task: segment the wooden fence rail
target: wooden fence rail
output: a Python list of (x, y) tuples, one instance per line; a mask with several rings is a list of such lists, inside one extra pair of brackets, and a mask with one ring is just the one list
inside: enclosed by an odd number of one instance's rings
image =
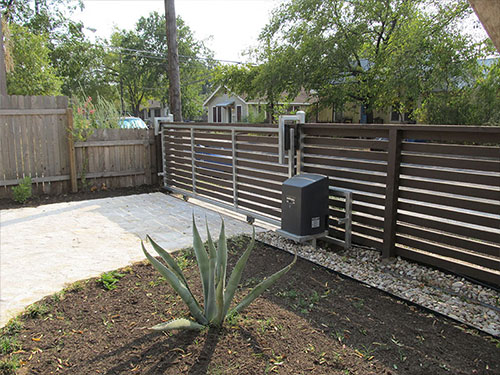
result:
[(25, 176), (31, 177), (35, 194), (59, 194), (77, 190), (78, 180), (80, 188), (84, 185), (100, 187), (126, 187), (157, 183), (157, 169), (155, 141), (153, 132), (149, 130), (111, 129), (96, 129), (85, 142), (73, 143), (67, 129), (72, 128), (72, 113), (68, 106), (68, 99), (64, 97), (22, 96), (0, 96), (0, 198), (12, 197), (11, 187), (20, 183)]

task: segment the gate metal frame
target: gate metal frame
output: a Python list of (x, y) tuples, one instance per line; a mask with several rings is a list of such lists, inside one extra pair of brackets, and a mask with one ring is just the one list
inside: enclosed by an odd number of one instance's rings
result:
[[(189, 197), (245, 215), (249, 218), (254, 218), (271, 224), (280, 227), (282, 222), (254, 211), (241, 208), (238, 204), (237, 163), (237, 146), (236, 137), (239, 132), (246, 133), (250, 132), (257, 133), (272, 133), (279, 134), (278, 128), (264, 127), (259, 128), (244, 126), (224, 126), (222, 129), (221, 126), (191, 125), (170, 124), (169, 122), (160, 122), (160, 128), (162, 151), (162, 166), (163, 172), (159, 174), (163, 179), (163, 186), (166, 190)], [(167, 128), (170, 129), (179, 129), (190, 130), (191, 151), (193, 156), (195, 143), (194, 134), (194, 130), (204, 130), (219, 131), (224, 130), (230, 132), (231, 136), (232, 170), (233, 194), (233, 205), (218, 201), (214, 199), (202, 196), (196, 193), (196, 181), (195, 158), (192, 158), (192, 180), (193, 192), (167, 185), (167, 170), (165, 154), (165, 134), (163, 130)]]
[[(255, 218), (281, 228), (280, 221), (251, 210), (244, 209), (238, 206), (237, 159), (237, 146), (236, 137), (238, 132), (245, 133), (251, 132), (256, 133), (271, 133), (278, 134), (278, 159), (280, 164), (287, 164), (285, 158), (285, 122), (296, 122), (300, 124), (305, 123), (305, 113), (300, 111), (295, 115), (280, 116), (278, 128), (271, 127), (227, 126), (194, 125), (173, 124), (171, 118), (160, 120), (159, 125), (161, 139), (162, 161), (162, 172), (158, 175), (163, 177), (163, 186), (166, 190), (218, 206), (247, 216), (247, 221)], [(230, 131), (231, 137), (232, 172), (233, 194), (233, 205), (197, 194), (196, 188), (195, 142), (194, 130), (204, 130), (219, 131), (221, 130)], [(167, 129), (182, 129), (190, 131), (190, 141), (192, 157), (191, 166), (192, 192), (184, 189), (169, 186), (167, 182), (167, 170), (165, 150), (165, 131)], [(344, 241), (330, 237), (326, 239), (342, 246), (346, 249), (351, 248), (352, 206), (352, 191), (330, 187), (329, 195), (344, 197), (346, 203), (345, 208), (346, 216), (338, 220), (339, 225), (345, 225), (345, 234)], [(303, 166), (303, 135), (299, 133), (299, 148), (295, 150), (295, 131), (293, 127), (289, 128), (290, 145), (288, 152), (288, 177), (301, 173)]]

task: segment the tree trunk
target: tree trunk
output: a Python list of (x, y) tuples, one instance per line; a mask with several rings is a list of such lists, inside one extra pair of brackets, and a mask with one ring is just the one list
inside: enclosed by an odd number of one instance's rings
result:
[(169, 87), (169, 95), (170, 107), (174, 117), (174, 121), (182, 121), (181, 91), (180, 84), (179, 60), (176, 23), (175, 7), (174, 0), (164, 0), (165, 8), (166, 24), (168, 53), (168, 65)]
[(2, 25), (2, 15), (0, 15), (0, 95), (7, 95), (6, 71), (5, 63), (4, 48), (3, 38)]

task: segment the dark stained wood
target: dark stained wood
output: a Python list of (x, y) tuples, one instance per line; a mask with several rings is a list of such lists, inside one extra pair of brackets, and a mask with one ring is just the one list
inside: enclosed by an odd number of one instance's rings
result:
[(384, 232), (384, 238), (382, 254), (383, 258), (394, 257), (396, 254), (395, 247), (396, 227), (398, 202), (399, 182), (401, 155), (401, 132), (397, 129), (391, 129), (389, 133), (388, 163), (386, 189), (385, 213)]
[(237, 170), (237, 174), (243, 176), (256, 177), (261, 179), (265, 179), (275, 181), (281, 182), (285, 181), (288, 177), (286, 176), (274, 173), (268, 173), (263, 171), (259, 171), (242, 168), (238, 164)]
[(262, 161), (274, 163), (278, 163), (279, 160), (278, 155), (272, 154), (255, 153), (251, 152), (245, 152), (237, 151), (235, 156), (239, 159), (257, 160)]
[(500, 258), (496, 258), (473, 253), (471, 252), (444, 246), (444, 245), (398, 235), (396, 238), (397, 243), (413, 248), (430, 252), (443, 256), (464, 261), (484, 267), (493, 269), (498, 266)]
[(479, 212), (475, 214), (459, 211), (456, 207), (448, 209), (415, 203), (399, 202), (398, 209), (408, 211), (414, 213), (418, 213), (462, 222), (498, 229), (500, 228), (500, 219), (491, 216), (487, 216)]
[(376, 149), (377, 150), (387, 151), (388, 147), (388, 140), (369, 140), (363, 139), (341, 138), (320, 137), (306, 136), (304, 140), (305, 145), (312, 146), (335, 146), (342, 149), (349, 148), (364, 150)]
[(424, 218), (401, 213), (397, 216), (401, 223), (406, 223), (415, 225), (421, 227), (444, 232), (455, 235), (468, 238), (486, 241), (497, 244), (500, 243), (500, 233), (498, 230), (488, 231), (472, 228), (473, 227), (464, 226), (443, 221), (434, 220), (430, 218)]
[(238, 150), (243, 151), (263, 152), (266, 153), (277, 154), (278, 152), (278, 147), (274, 145), (253, 144), (238, 144)]
[(473, 173), (462, 171), (443, 171), (442, 169), (434, 168), (424, 168), (402, 165), (399, 173), (410, 176), (430, 178), (439, 180), (485, 185), (496, 187), (500, 186), (500, 176), (498, 175), (481, 173)]
[(449, 168), (454, 168), (462, 170), (465, 169), (469, 169), (475, 171), (500, 172), (500, 160), (480, 160), (461, 158), (443, 157), (439, 156), (421, 155), (410, 154), (410, 155), (403, 154), (401, 162), (411, 164), (427, 166), (433, 166)]
[(258, 213), (263, 213), (276, 218), (281, 218), (281, 212), (266, 206), (263, 206), (252, 203), (245, 200), (241, 200), (239, 201), (238, 202), (238, 206), (256, 211)]
[(269, 198), (281, 201), (281, 193), (280, 191), (263, 189), (254, 185), (238, 184), (238, 191), (254, 193), (254, 194), (259, 195), (263, 197)]
[(443, 155), (472, 156), (480, 158), (488, 158), (496, 160), (500, 160), (500, 147), (483, 146), (477, 145), (471, 146), (460, 144), (441, 144), (425, 143), (403, 142), (402, 147), (403, 152), (414, 152), (426, 154)]
[(369, 151), (362, 151), (346, 149), (333, 148), (329, 148), (323, 147), (324, 148), (317, 147), (305, 146), (303, 150), (305, 154), (316, 155), (320, 155), (331, 156), (335, 157), (357, 159), (362, 159), (362, 161), (367, 161), (371, 160), (378, 161), (387, 161), (387, 154), (383, 152)]
[(482, 241), (475, 241), (471, 239), (461, 238), (454, 235), (449, 235), (442, 232), (429, 230), (429, 228), (415, 227), (399, 224), (397, 228), (398, 233), (407, 235), (438, 243), (440, 243), (458, 248), (465, 249), (488, 255), (500, 257), (500, 243), (496, 246)]
[(387, 168), (386, 164), (378, 163), (374, 163), (357, 160), (352, 160), (336, 159), (325, 157), (315, 157), (305, 154), (303, 159), (304, 163), (320, 165), (349, 168), (357, 170), (370, 171), (381, 172), (386, 173)]
[(246, 135), (237, 134), (236, 140), (238, 144), (239, 143), (246, 142), (254, 144), (265, 144), (278, 145), (278, 138), (276, 134), (268, 135), (260, 135), (262, 133), (259, 133), (259, 135)]
[(445, 258), (436, 256), (429, 252), (425, 252), (413, 250), (398, 246), (397, 251), (398, 255), (406, 259), (433, 266), (462, 275), (467, 275), (470, 277), (495, 285), (500, 285), (500, 276), (497, 271), (481, 268), (469, 263), (455, 261), (451, 258)]
[(500, 188), (490, 187), (492, 188), (484, 187), (484, 188), (468, 186), (461, 184), (430, 181), (424, 181), (402, 177), (400, 180), (400, 186), (403, 187), (432, 191), (440, 193), (446, 193), (478, 198), (495, 200), (500, 201)]
[(473, 198), (449, 197), (441, 194), (423, 193), (401, 189), (399, 193), (399, 197), (402, 198), (419, 202), (432, 203), (445, 206), (460, 208), (481, 212), (492, 214), (500, 215), (500, 205), (483, 202)]
[(238, 159), (237, 163), (239, 167), (245, 167), (252, 168), (268, 172), (275, 172), (279, 173), (286, 174), (288, 170), (288, 166), (284, 165), (267, 163), (251, 161), (249, 160)]
[[(352, 242), (359, 245), (368, 247), (378, 251), (382, 251), (382, 241), (371, 238), (366, 237), (363, 235), (353, 232), (352, 235)], [(329, 236), (339, 239), (344, 240), (344, 231), (335, 228), (329, 227)]]
[(277, 191), (281, 194), (281, 181), (265, 180), (266, 179), (247, 177), (249, 176), (244, 176), (240, 174), (238, 174), (237, 179), (238, 184), (247, 184), (253, 186), (257, 186), (268, 189), (272, 190)]
[(258, 195), (246, 193), (245, 191), (239, 190), (238, 191), (237, 196), (239, 197), (238, 202), (242, 199), (249, 200), (247, 201), (258, 203), (267, 206), (272, 207), (277, 209), (281, 209), (281, 201), (272, 200)]
[(323, 166), (317, 166), (305, 163), (303, 167), (303, 171), (309, 171), (312, 173), (317, 173), (326, 175), (333, 178), (341, 178), (346, 179), (353, 180), (357, 182), (367, 182), (380, 184), (384, 184), (386, 181), (386, 176), (367, 171), (350, 171), (337, 169), (333, 167)]

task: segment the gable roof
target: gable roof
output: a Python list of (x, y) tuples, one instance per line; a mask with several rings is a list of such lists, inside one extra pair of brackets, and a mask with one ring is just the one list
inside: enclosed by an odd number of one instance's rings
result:
[(214, 98), (219, 91), (219, 90), (223, 88), (230, 94), (235, 96), (244, 103), (247, 104), (248, 104), (245, 99), (244, 99), (240, 96), (233, 93), (225, 86), (219, 85), (211, 95), (204, 101), (203, 106), (204, 107)]
[[(288, 94), (285, 92), (281, 94), (281, 101), (277, 104), (284, 104), (286, 103), (292, 105), (310, 105), (313, 101), (313, 96), (311, 93), (307, 93), (304, 89), (302, 89), (295, 98), (289, 102), (286, 99)], [(230, 91), (227, 87), (220, 85), (205, 101), (203, 104), (204, 107), (216, 96), (219, 91), (223, 88), (231, 95), (236, 97), (240, 100), (245, 104), (266, 104), (267, 100), (260, 98), (249, 100), (246, 94), (237, 95)]]

